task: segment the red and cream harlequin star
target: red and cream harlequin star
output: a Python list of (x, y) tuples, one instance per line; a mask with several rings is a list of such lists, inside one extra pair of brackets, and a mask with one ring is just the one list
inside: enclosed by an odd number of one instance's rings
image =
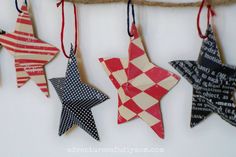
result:
[(0, 35), (0, 43), (13, 55), (15, 59), (15, 63), (17, 79), (17, 86), (20, 87), (24, 85), (29, 79), (32, 79), (40, 89), (46, 96), (49, 96), (48, 86), (47, 83), (44, 68), (45, 65), (54, 58), (59, 51), (57, 48), (38, 39), (34, 35), (32, 23), (28, 9), (26, 5), (24, 4), (21, 9), (23, 11), (19, 15), (17, 19), (16, 28), (14, 32)]
[(103, 66), (110, 79), (118, 91), (118, 123), (120, 124), (128, 121), (135, 118), (139, 117), (149, 125), (155, 132), (159, 137), (164, 138), (164, 131), (161, 112), (160, 105), (160, 101), (163, 96), (174, 86), (175, 86), (180, 78), (176, 75), (161, 68), (152, 64), (149, 60), (145, 51), (140, 37), (139, 36), (136, 26), (133, 23), (131, 31), (134, 36), (131, 40), (129, 47), (129, 59), (111, 58), (108, 59), (104, 58), (99, 59)]

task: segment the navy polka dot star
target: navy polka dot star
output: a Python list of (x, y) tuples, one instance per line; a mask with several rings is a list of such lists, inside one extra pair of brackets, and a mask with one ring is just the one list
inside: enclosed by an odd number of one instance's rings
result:
[(69, 130), (73, 125), (77, 125), (87, 132), (90, 135), (97, 140), (99, 140), (99, 137), (95, 122), (92, 113), (91, 108), (107, 100), (108, 96), (99, 91), (94, 88), (89, 86), (81, 81), (79, 72), (77, 66), (77, 62), (72, 48), (70, 53), (70, 57), (65, 78), (54, 78), (50, 80), (56, 91), (63, 105), (61, 116), (59, 131), (60, 136)]

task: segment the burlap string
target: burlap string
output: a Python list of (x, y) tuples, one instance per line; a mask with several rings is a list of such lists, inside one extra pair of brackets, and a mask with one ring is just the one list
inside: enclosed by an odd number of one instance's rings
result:
[[(174, 2), (160, 2), (156, 1), (138, 0), (132, 0), (133, 4), (139, 5), (150, 6), (168, 7), (199, 7), (201, 3), (201, 1), (195, 2), (176, 3)], [(114, 3), (123, 2), (127, 3), (128, 0), (66, 0), (64, 1), (71, 2), (72, 2), (84, 4), (97, 4)], [(225, 5), (229, 5), (235, 3), (236, 3), (236, 0), (211, 0), (211, 5), (216, 6)]]

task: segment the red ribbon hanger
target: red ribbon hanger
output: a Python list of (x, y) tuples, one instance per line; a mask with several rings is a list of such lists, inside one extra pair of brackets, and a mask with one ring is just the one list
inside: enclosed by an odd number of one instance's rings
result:
[[(70, 58), (70, 56), (66, 54), (65, 48), (64, 45), (64, 35), (65, 23), (65, 19), (64, 6), (65, 0), (61, 0), (61, 1), (57, 3), (57, 7), (60, 7), (58, 6), (62, 5), (62, 20), (61, 35), (61, 44), (62, 52), (63, 52), (65, 57), (68, 58)], [(78, 31), (77, 16), (77, 9), (75, 3), (73, 3), (74, 11), (74, 21), (75, 23), (74, 28), (75, 26), (74, 30), (75, 28), (75, 41), (74, 54), (76, 54), (77, 49), (78, 35)]]
[(204, 36), (203, 34), (200, 27), (200, 19), (201, 13), (205, 3), (207, 3), (207, 10), (208, 10), (207, 13), (207, 26), (211, 25), (210, 24), (210, 21), (211, 17), (215, 16), (215, 14), (214, 10), (213, 10), (211, 5), (206, 2), (208, 1), (206, 0), (202, 0), (202, 3), (201, 3), (197, 17), (197, 27), (199, 36), (203, 39), (207, 38), (207, 37), (206, 33)]

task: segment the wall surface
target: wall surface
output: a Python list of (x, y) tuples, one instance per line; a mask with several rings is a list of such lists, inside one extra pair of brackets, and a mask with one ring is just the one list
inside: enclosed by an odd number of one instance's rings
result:
[[(126, 30), (126, 4), (110, 4), (106, 5), (78, 5), (80, 49), (87, 81), (109, 95), (109, 100), (92, 109), (101, 138), (101, 142), (97, 142), (80, 128), (76, 127), (68, 134), (61, 137), (57, 135), (61, 109), (61, 103), (53, 87), (49, 84), (51, 96), (47, 99), (30, 80), (22, 89), (16, 89), (16, 80), (13, 57), (2, 47), (0, 57), (0, 122), (1, 126), (0, 133), (0, 156), (9, 157), (65, 157), (82, 156), (86, 157), (99, 156), (111, 156), (115, 157), (126, 156), (144, 157), (143, 155), (151, 157), (157, 156), (166, 157), (180, 156), (184, 157), (193, 156), (191, 157), (210, 156), (218, 157), (227, 156), (235, 156), (236, 152), (236, 128), (230, 125), (214, 114), (193, 129), (189, 127), (190, 122), (192, 91), (191, 85), (184, 79), (162, 99), (161, 104), (165, 129), (165, 139), (161, 140), (140, 118), (121, 125), (117, 125), (117, 95), (116, 91), (103, 70), (97, 59), (101, 57), (126, 57), (129, 40)], [(197, 60), (201, 44), (201, 40), (198, 35), (196, 25), (197, 8), (187, 8), (183, 9), (151, 7), (142, 7), (136, 6), (137, 22), (141, 30), (151, 61), (164, 68), (177, 73), (167, 62), (178, 59), (186, 59)], [(34, 21), (36, 34), (39, 38), (60, 48), (61, 9), (57, 9), (55, 0), (31, 0), (31, 9)], [(214, 22), (217, 27), (218, 41), (227, 63), (236, 65), (236, 23), (235, 19), (236, 11), (236, 5), (214, 8), (217, 15)], [(0, 0), (0, 28), (10, 32), (14, 31), (17, 14), (13, 0)], [(47, 78), (64, 76), (67, 64), (66, 59), (61, 52), (55, 60), (46, 66)], [(66, 36), (65, 41), (67, 50), (69, 50), (69, 45), (73, 40), (73, 8), (71, 4), (66, 4)], [(172, 2), (191, 1), (189, 0), (167, 0)], [(205, 28), (205, 19), (203, 15), (202, 20), (202, 28)], [(153, 149), (156, 153), (150, 152)]]

